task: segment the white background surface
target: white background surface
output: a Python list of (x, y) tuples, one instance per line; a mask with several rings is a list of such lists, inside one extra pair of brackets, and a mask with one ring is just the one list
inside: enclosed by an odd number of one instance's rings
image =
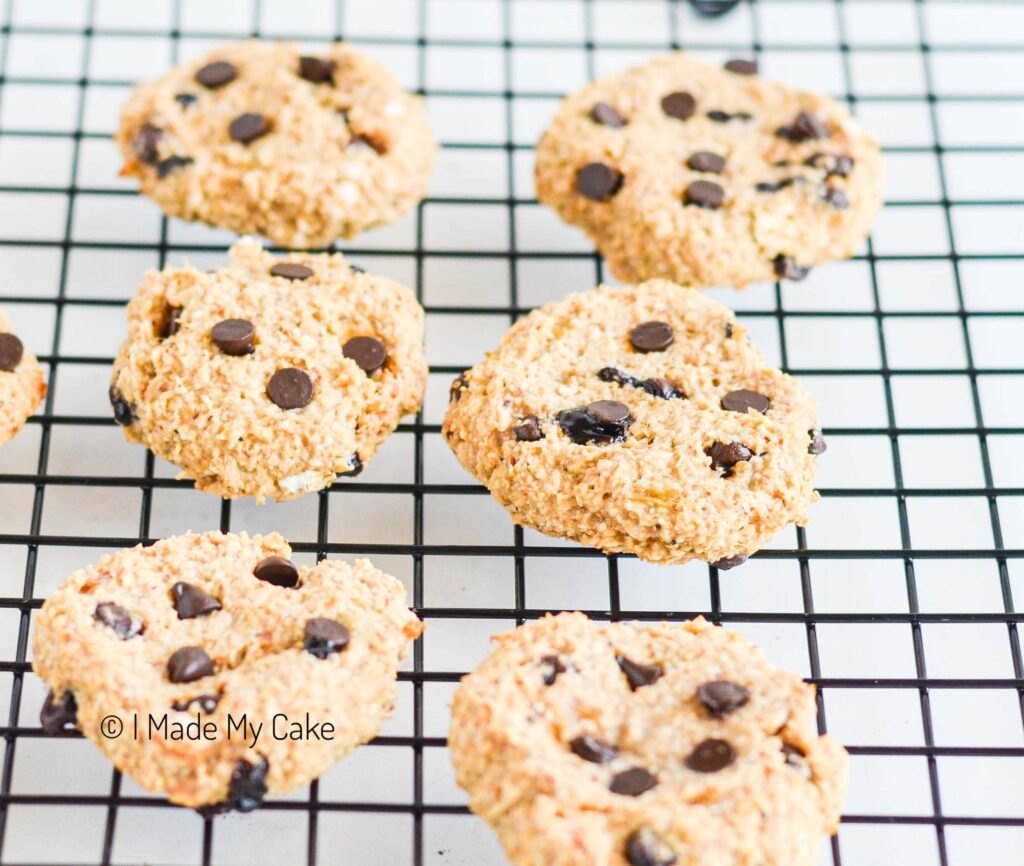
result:
[[(631, 559), (529, 555), (522, 559), (526, 608), (610, 610), (616, 572), (619, 611), (723, 612), (726, 622), (758, 641), (776, 662), (810, 677), (816, 648), (827, 729), (855, 748), (837, 862), (848, 866), (1019, 865), (1024, 847), (1024, 748), (1020, 693), (1014, 686), (1015, 632), (1004, 615), (1024, 590), (1023, 560), (989, 556), (998, 530), (1007, 549), (1024, 549), (1024, 319), (998, 313), (1024, 312), (1024, 52), (1024, 4), (763, 0), (710, 23), (665, 0), (290, 0), (0, 1), (0, 208), (0, 302), (30, 349), (52, 362), (49, 427), (36, 421), (0, 451), (0, 599), (45, 598), (72, 569), (97, 559), (109, 537), (121, 543), (221, 525), (222, 503), (178, 483), (144, 490), (131, 479), (172, 479), (175, 470), (125, 442), (115, 426), (74, 422), (107, 417), (108, 366), (125, 330), (123, 302), (167, 243), (167, 263), (218, 264), (230, 234), (162, 218), (155, 205), (130, 193), (109, 135), (132, 81), (158, 75), (174, 62), (248, 34), (361, 40), (411, 88), (422, 90), (443, 149), (429, 199), (417, 213), (346, 245), (357, 263), (416, 286), (428, 310), (427, 350), (433, 369), (421, 427), (410, 424), (390, 439), (358, 480), (284, 505), (233, 504), (225, 513), (231, 529), (279, 530), (293, 541), (316, 542), (319, 508), (327, 508), (326, 542), (374, 547), (374, 560), (415, 588), (412, 543), (425, 544), (420, 581), (428, 625), (421, 661), (425, 672), (464, 672), (486, 653), (488, 636), (515, 623), (472, 610), (515, 607), (515, 558), (506, 554), (462, 556), (452, 547), (513, 546), (517, 537), (503, 510), (472, 486), (437, 433), (453, 373), (478, 361), (507, 328), (513, 295), (524, 308), (594, 285), (602, 271), (585, 238), (534, 202), (531, 147), (565, 91), (680, 43), (715, 62), (759, 50), (762, 74), (846, 98), (888, 149), (890, 203), (876, 225), (870, 256), (817, 269), (804, 283), (711, 292), (739, 312), (771, 359), (796, 371), (818, 398), (830, 448), (821, 460), (821, 500), (802, 539), (792, 527), (772, 541), (772, 552), (714, 580), (705, 564), (656, 568)], [(416, 704), (425, 737), (444, 737), (451, 684), (427, 680), (417, 702), (412, 681), (401, 682), (398, 708), (383, 732), (399, 744), (366, 746), (324, 776), (315, 794), (324, 811), (271, 808), (215, 821), (206, 845), (213, 864), (312, 863), (311, 838), (321, 863), (386, 866), (414, 863)], [(113, 862), (202, 863), (204, 823), (190, 811), (167, 807), (123, 778), (86, 741), (23, 736), (4, 755), (7, 813), (2, 862), (101, 863), (106, 836)], [(422, 749), (422, 863), (497, 864), (505, 862), (483, 822), (446, 807), (464, 805), (442, 746)], [(20, 612), (9, 603), (0, 616), (0, 717), (34, 728), (44, 690), (32, 675), (18, 676)], [(574, 546), (524, 531), (522, 544), (551, 551)], [(25, 478), (39, 472), (48, 478), (42, 497)], [(892, 553), (906, 546), (926, 553), (910, 561)], [(352, 811), (352, 803), (386, 804), (379, 812)], [(128, 800), (112, 812), (105, 798), (113, 791)], [(422, 441), (422, 479), (416, 475), (416, 438)], [(907, 495), (901, 512), (895, 458)], [(437, 608), (460, 609), (458, 618), (430, 615)], [(35, 561), (23, 536), (39, 535)]]

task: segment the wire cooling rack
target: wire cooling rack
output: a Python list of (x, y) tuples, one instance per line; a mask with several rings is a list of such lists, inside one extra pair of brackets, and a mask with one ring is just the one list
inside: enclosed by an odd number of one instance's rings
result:
[[(581, 608), (600, 618), (683, 619), (698, 613), (749, 634), (776, 661), (819, 685), (820, 725), (849, 744), (853, 774), (839, 838), (823, 845), (822, 865), (1020, 864), (1024, 845), (1024, 681), (1015, 598), (1022, 591), (1024, 540), (1024, 5), (1008, 2), (751, 0), (714, 22), (671, 0), (148, 0), (0, 0), (0, 303), (48, 369), (49, 394), (42, 410), (0, 456), (0, 823), (2, 863), (307, 864), (501, 864), (501, 851), (453, 783), (446, 751), (447, 703), (458, 677), (486, 652), (488, 636), (550, 609)], [(817, 269), (805, 282), (712, 293), (738, 310), (760, 346), (817, 394), (830, 450), (821, 460), (821, 500), (805, 530), (789, 529), (744, 567), (722, 574), (701, 563), (657, 568), (520, 530), (456, 464), (438, 434), (449, 381), (495, 345), (510, 321), (537, 304), (601, 280), (603, 265), (580, 235), (537, 204), (532, 187), (532, 145), (563, 93), (604, 72), (680, 46), (712, 59), (756, 55), (764, 74), (844, 98), (884, 143), (891, 174), (889, 201), (871, 240), (854, 260)], [(203, 267), (222, 261), (229, 234), (167, 220), (116, 176), (119, 164), (109, 137), (130, 85), (217, 43), (251, 35), (320, 42), (344, 36), (364, 45), (425, 97), (443, 148), (431, 195), (411, 217), (345, 245), (356, 262), (412, 284), (427, 310), (430, 383), (424, 412), (394, 434), (360, 478), (285, 505), (224, 504), (175, 480), (173, 469), (123, 441), (105, 403), (109, 366), (124, 331), (123, 308), (145, 268), (191, 260)], [(80, 737), (44, 738), (36, 723), (44, 689), (29, 670), (32, 614), (70, 571), (115, 548), (187, 530), (283, 531), (303, 557), (367, 555), (403, 580), (429, 629), (402, 674), (396, 713), (381, 735), (304, 791), (270, 801), (258, 813), (205, 820), (134, 787)]]

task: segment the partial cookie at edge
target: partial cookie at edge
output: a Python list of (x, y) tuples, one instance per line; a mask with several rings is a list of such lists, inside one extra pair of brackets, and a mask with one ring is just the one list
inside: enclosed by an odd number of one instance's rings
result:
[(0, 310), (0, 445), (12, 439), (42, 402), (47, 392), (44, 372), (36, 358), (24, 348), (23, 342), (11, 330), (9, 321)]

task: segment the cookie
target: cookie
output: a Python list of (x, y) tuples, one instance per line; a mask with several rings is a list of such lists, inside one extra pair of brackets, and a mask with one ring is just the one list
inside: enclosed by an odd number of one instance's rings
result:
[(847, 769), (847, 753), (833, 738), (816, 734), (814, 688), (768, 662), (761, 651), (740, 636), (697, 619), (682, 625), (596, 624), (578, 612), (546, 617), (498, 637), (493, 653), (463, 680), (454, 696), (449, 744), (458, 782), (469, 794), (470, 808), (494, 828), (512, 864), (556, 866), (704, 866), (708, 864), (775, 864), (810, 866), (821, 848), (821, 834), (836, 832)]
[[(33, 670), (50, 688), (40, 720), (49, 734), (73, 724), (115, 764), (147, 790), (164, 793), (173, 802), (210, 811), (254, 809), (264, 797), (308, 784), (344, 755), (374, 736), (394, 703), (398, 665), (423, 625), (407, 607), (404, 586), (363, 559), (350, 564), (326, 560), (311, 568), (291, 564), (289, 543), (278, 534), (255, 536), (216, 533), (183, 535), (112, 554), (70, 576), (34, 618)], [(186, 725), (194, 722), (201, 735), (188, 736)]]
[(10, 329), (10, 323), (0, 311), (0, 445), (8, 441), (18, 433), (26, 421), (42, 402), (47, 392), (44, 372), (35, 357), (25, 350), (23, 343)]
[(391, 72), (348, 44), (334, 44), (308, 56), (294, 44), (251, 41), (225, 46), (173, 69), (159, 80), (136, 87), (123, 111), (115, 139), (126, 162), (121, 174), (137, 178), (143, 193), (157, 202), (168, 216), (201, 221), (240, 233), (261, 233), (285, 247), (325, 246), (339, 238), (350, 238), (367, 228), (393, 221), (413, 207), (426, 193), (437, 150), (421, 100), (403, 92)]
[(803, 523), (805, 510), (814, 500), (815, 455), (824, 450), (813, 401), (796, 380), (770, 367), (728, 309), (696, 292), (658, 279), (637, 286), (601, 287), (544, 306), (517, 322), (485, 361), (460, 376), (453, 384), (443, 432), (459, 460), (510, 512), (515, 521), (549, 535), (571, 538), (609, 553), (631, 553), (653, 562), (679, 562), (698, 557), (725, 569), (741, 563), (788, 522)]
[(852, 255), (867, 234), (883, 201), (884, 165), (877, 143), (836, 100), (758, 79), (753, 62), (731, 60), (723, 70), (684, 54), (660, 57), (627, 72), (601, 78), (565, 99), (538, 146), (536, 157), (536, 194), (566, 221), (582, 228), (602, 253), (616, 277), (628, 283), (663, 277), (688, 286), (746, 285), (754, 281), (803, 278), (811, 266)]
[(356, 475), (404, 414), (418, 410), (428, 372), (423, 350), (423, 312), (410, 290), (386, 278), (370, 275), (350, 266), (340, 254), (271, 255), (252, 240), (243, 240), (230, 249), (230, 264), (207, 273), (188, 267), (150, 271), (128, 307), (128, 336), (115, 361), (110, 397), (115, 418), (130, 440), (147, 445), (156, 455), (182, 467), (182, 477), (194, 478), (197, 488), (227, 498), (246, 496), (284, 500), (329, 486), (338, 475)]

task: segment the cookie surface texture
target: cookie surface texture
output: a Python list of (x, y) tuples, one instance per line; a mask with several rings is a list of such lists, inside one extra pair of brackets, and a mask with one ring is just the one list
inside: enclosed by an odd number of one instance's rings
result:
[[(50, 733), (74, 723), (114, 764), (148, 790), (165, 793), (174, 803), (215, 810), (256, 808), (264, 795), (285, 792), (309, 783), (359, 744), (373, 737), (393, 704), (398, 664), (423, 626), (407, 606), (404, 586), (363, 559), (350, 564), (326, 560), (311, 568), (291, 565), (289, 544), (279, 535), (254, 536), (213, 533), (181, 536), (119, 552), (71, 575), (37, 615), (33, 647), (35, 671), (51, 689), (40, 720)], [(312, 723), (334, 725), (331, 738), (281, 738), (293, 722), (305, 722), (307, 712)], [(172, 728), (198, 719), (216, 733), (196, 739), (173, 739)], [(100, 731), (105, 716), (120, 719), (125, 732), (111, 739)], [(235, 726), (264, 724), (255, 742), (251, 728), (228, 730), (229, 718)], [(167, 727), (150, 727), (150, 717)]]
[(682, 562), (695, 557), (711, 562), (753, 553), (787, 523), (804, 521), (805, 510), (814, 500), (815, 453), (823, 449), (812, 399), (796, 380), (768, 366), (730, 310), (698, 293), (664, 281), (649, 281), (638, 286), (600, 287), (544, 306), (517, 322), (485, 361), (460, 376), (453, 385), (443, 432), (459, 460), (520, 523), (549, 535), (571, 538), (609, 553), (630, 553), (655, 562)]
[(128, 336), (115, 361), (110, 397), (114, 415), (130, 440), (145, 444), (158, 456), (179, 466), (198, 488), (227, 498), (246, 496), (283, 500), (330, 485), (337, 475), (357, 473), (403, 416), (419, 409), (427, 372), (423, 351), (423, 313), (412, 292), (394, 281), (354, 270), (340, 254), (270, 255), (254, 241), (244, 240), (232, 247), (229, 264), (208, 273), (189, 267), (150, 271), (128, 307)]
[(603, 77), (565, 99), (537, 148), (536, 183), (538, 198), (588, 234), (620, 281), (635, 282), (661, 277), (689, 286), (744, 286), (753, 281), (802, 278), (811, 266), (851, 256), (868, 232), (883, 200), (884, 165), (878, 144), (840, 104), (832, 99), (713, 66), (682, 53), (658, 58), (624, 73)]
[(811, 866), (821, 848), (822, 834), (836, 832), (846, 777), (847, 754), (833, 738), (816, 733), (814, 687), (770, 664), (759, 650), (740, 636), (697, 619), (682, 625), (597, 624), (578, 613), (546, 617), (499, 636), (491, 655), (463, 680), (454, 697), (449, 741), (458, 783), (469, 793), (470, 807), (494, 829), (515, 866), (735, 866), (758, 863), (768, 866)]
[(125, 162), (122, 174), (138, 179), (143, 193), (157, 202), (166, 214), (188, 220), (198, 220), (239, 233), (261, 233), (284, 247), (319, 247), (377, 225), (392, 222), (410, 209), (425, 195), (437, 150), (421, 100), (404, 92), (391, 72), (359, 50), (337, 43), (308, 56), (293, 44), (251, 41), (226, 45), (174, 69), (158, 80), (137, 86), (123, 111), (116, 139)]
[(42, 402), (47, 392), (44, 372), (36, 358), (24, 348), (22, 341), (12, 330), (8, 319), (0, 311), (0, 444), (7, 442), (20, 431), (25, 422)]

